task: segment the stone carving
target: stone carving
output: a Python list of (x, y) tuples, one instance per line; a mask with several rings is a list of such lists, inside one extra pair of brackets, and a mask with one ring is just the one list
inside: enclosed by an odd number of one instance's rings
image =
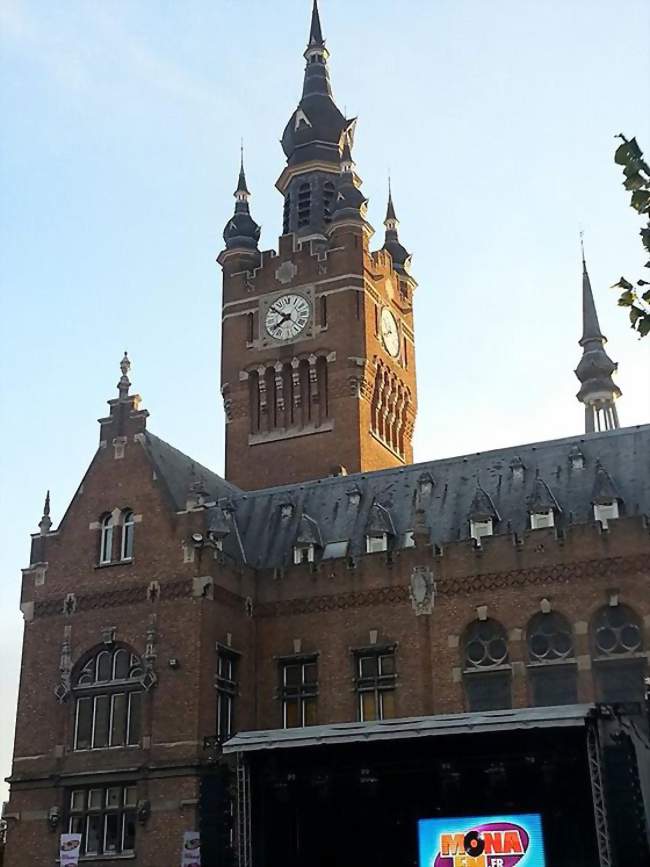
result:
[(431, 570), (423, 566), (416, 566), (413, 570), (410, 581), (410, 597), (412, 606), (417, 616), (431, 614), (434, 606), (436, 586)]
[(283, 284), (286, 284), (291, 282), (297, 274), (298, 270), (297, 266), (291, 261), (285, 261), (276, 269), (275, 276), (277, 280)]
[(71, 634), (72, 628), (69, 624), (64, 627), (64, 636), (61, 647), (59, 668), (60, 674), (60, 681), (54, 691), (56, 697), (59, 703), (63, 703), (71, 693), (72, 654), (71, 656)]

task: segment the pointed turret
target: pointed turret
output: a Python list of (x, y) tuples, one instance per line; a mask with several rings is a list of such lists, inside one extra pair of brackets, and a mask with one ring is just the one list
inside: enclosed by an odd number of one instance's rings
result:
[(337, 184), (331, 218), (332, 228), (349, 221), (362, 224), (372, 231), (366, 220), (368, 201), (360, 189), (361, 179), (355, 174), (355, 164), (352, 156), (349, 138), (346, 136), (341, 155), (341, 170)]
[(252, 251), (257, 252), (261, 229), (251, 216), (249, 207), (250, 193), (248, 189), (245, 173), (242, 148), (240, 167), (237, 188), (234, 194), (236, 202), (233, 217), (229, 220), (224, 229), (223, 236), (227, 251), (238, 250)]
[(389, 253), (392, 259), (394, 269), (400, 274), (406, 276), (410, 276), (411, 255), (401, 243), (399, 239), (398, 228), (399, 222), (397, 218), (392, 196), (392, 190), (390, 180), (389, 181), (389, 186), (387, 210), (384, 225), (386, 230), (383, 249)]
[(332, 193), (340, 168), (342, 146), (346, 136), (352, 142), (355, 122), (346, 119), (333, 100), (328, 67), (329, 52), (323, 37), (318, 5), (314, 1), (308, 44), (304, 54), (306, 65), (301, 99), (285, 128), (281, 142), (288, 163), (277, 183), (277, 187), (285, 197), (284, 233), (296, 232), (303, 236), (323, 236), (330, 214)]
[(612, 375), (617, 369), (618, 365), (610, 359), (604, 347), (607, 341), (600, 328), (589, 275), (583, 249), (582, 256), (583, 273), (582, 278), (582, 297), (583, 331), (579, 344), (583, 349), (583, 354), (575, 373), (581, 384), (577, 397), (585, 406), (585, 428), (587, 433), (615, 429), (619, 427), (619, 422), (615, 400), (621, 396), (621, 391), (612, 379)]

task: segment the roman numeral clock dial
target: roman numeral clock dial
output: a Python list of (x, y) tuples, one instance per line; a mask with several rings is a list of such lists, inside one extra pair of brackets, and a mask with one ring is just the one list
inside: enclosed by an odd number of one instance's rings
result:
[(300, 295), (288, 294), (275, 300), (266, 313), (265, 322), (265, 327), (268, 334), (275, 339), (285, 341), (293, 339), (299, 335), (306, 327), (310, 318), (310, 305), (307, 299)]

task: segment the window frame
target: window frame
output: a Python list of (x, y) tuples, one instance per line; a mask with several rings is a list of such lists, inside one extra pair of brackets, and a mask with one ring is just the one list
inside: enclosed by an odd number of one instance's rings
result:
[[(280, 681), (279, 692), (282, 708), (282, 729), (306, 727), (317, 724), (316, 717), (319, 689), (319, 656), (317, 652), (313, 654), (302, 654), (279, 658), (279, 675)], [(289, 725), (289, 713), (290, 705), (294, 703), (298, 705), (300, 725)], [(294, 667), (300, 667), (299, 684), (287, 684), (287, 672)], [(314, 668), (316, 677), (311, 681), (306, 681), (305, 676), (307, 668)], [(314, 719), (311, 723), (307, 721), (308, 713), (311, 709), (314, 713)]]
[[(82, 786), (67, 789), (66, 798), (66, 818), (64, 826), (70, 833), (81, 833), (81, 857), (89, 859), (103, 859), (114, 857), (134, 856), (136, 852), (137, 804), (137, 787), (134, 781)], [(117, 817), (117, 824), (119, 839), (118, 847), (114, 849), (107, 849), (109, 817)], [(100, 819), (97, 837), (98, 845), (89, 850), (91, 819)], [(109, 803), (109, 791), (120, 789), (119, 805), (115, 806)], [(96, 795), (101, 792), (101, 805), (91, 803), (91, 794)], [(132, 825), (131, 837), (127, 836), (129, 821)]]
[(388, 551), (388, 532), (376, 533), (367, 533), (365, 538), (366, 540), (366, 554), (384, 553)]
[[(237, 678), (240, 654), (227, 646), (217, 643), (217, 655), (215, 681), (216, 697), (216, 731), (219, 741), (223, 742), (231, 737), (235, 732), (234, 726), (235, 714), (235, 700), (238, 694), (239, 683)], [(224, 706), (228, 716), (226, 728), (222, 730), (222, 715)], [(225, 674), (221, 668), (222, 663), (229, 665), (229, 669)]]
[(133, 559), (135, 528), (135, 515), (132, 509), (125, 509), (122, 513), (120, 549), (120, 561), (129, 561)]
[[(390, 693), (394, 700), (397, 684), (397, 644), (373, 645), (369, 647), (353, 649), (355, 672), (355, 689), (357, 700), (357, 717), (360, 722), (376, 722), (396, 717), (385, 712), (385, 694)], [(373, 695), (375, 714), (373, 719), (366, 718), (364, 703), (364, 696)], [(376, 661), (376, 673), (370, 674), (363, 674), (363, 663), (368, 660)], [(384, 660), (391, 660), (392, 672), (386, 672), (382, 670)]]
[[(104, 646), (97, 648), (78, 663), (74, 676), (72, 691), (74, 698), (74, 720), (72, 736), (72, 752), (87, 752), (100, 750), (140, 748), (142, 737), (142, 697), (145, 692), (142, 681), (144, 669), (141, 658), (126, 646), (119, 645), (109, 649)], [(117, 677), (120, 654), (128, 655), (127, 677)], [(105, 654), (110, 656), (108, 677), (102, 676), (101, 668)], [(118, 713), (124, 717), (117, 733), (115, 727), (115, 720)], [(121, 712), (117, 706), (117, 698), (124, 695), (124, 706)], [(82, 724), (87, 737), (80, 739)], [(79, 682), (84, 678), (93, 678), (85, 682)]]
[(106, 565), (113, 562), (114, 532), (114, 522), (112, 513), (106, 513), (101, 519), (100, 526), (99, 565)]

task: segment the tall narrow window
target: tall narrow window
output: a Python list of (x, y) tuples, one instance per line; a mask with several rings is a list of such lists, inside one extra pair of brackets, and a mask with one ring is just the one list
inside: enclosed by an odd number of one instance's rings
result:
[(121, 560), (130, 560), (133, 556), (134, 532), (134, 513), (129, 510), (123, 512), (122, 521)]
[(331, 223), (332, 215), (332, 209), (335, 192), (335, 188), (333, 183), (329, 181), (326, 181), (323, 187), (323, 203), (324, 223), (327, 225)]
[(106, 514), (101, 521), (100, 556), (99, 560), (100, 564), (104, 564), (112, 562), (113, 541), (113, 518), (111, 514)]
[(281, 696), (283, 711), (283, 728), (292, 728), (312, 725), (316, 724), (316, 710), (318, 690), (318, 677), (317, 660), (315, 656), (310, 657), (283, 661), (281, 665)]
[(251, 312), (246, 315), (247, 341), (250, 345), (254, 340), (254, 314)]
[(285, 198), (284, 204), (283, 215), (283, 234), (288, 234), (290, 230), (291, 199), (290, 195), (288, 193)]
[(215, 681), (217, 693), (217, 735), (222, 742), (228, 739), (234, 732), (234, 705), (237, 689), (236, 669), (238, 660), (237, 655), (229, 649), (219, 645), (217, 649), (217, 672)]
[(299, 187), (298, 198), (298, 229), (309, 225), (311, 214), (311, 191), (309, 183), (305, 183)]
[(395, 716), (395, 695), (396, 677), (395, 656), (394, 647), (379, 647), (362, 650), (356, 653), (356, 686), (358, 698), (358, 714), (361, 721), (368, 721), (389, 719)]
[(322, 295), (320, 299), (320, 324), (323, 328), (327, 326), (327, 295)]
[(512, 672), (510, 664), (506, 630), (498, 621), (490, 619), (474, 621), (466, 630), (462, 644), (464, 657), (463, 671), (466, 695), (470, 711), (484, 711), (508, 708), (512, 707), (511, 686)]
[(139, 657), (126, 648), (121, 647), (116, 649), (102, 649), (86, 661), (73, 680), (73, 693), (75, 698), (74, 750), (100, 749), (138, 745), (140, 741), (141, 700), (143, 667)]

